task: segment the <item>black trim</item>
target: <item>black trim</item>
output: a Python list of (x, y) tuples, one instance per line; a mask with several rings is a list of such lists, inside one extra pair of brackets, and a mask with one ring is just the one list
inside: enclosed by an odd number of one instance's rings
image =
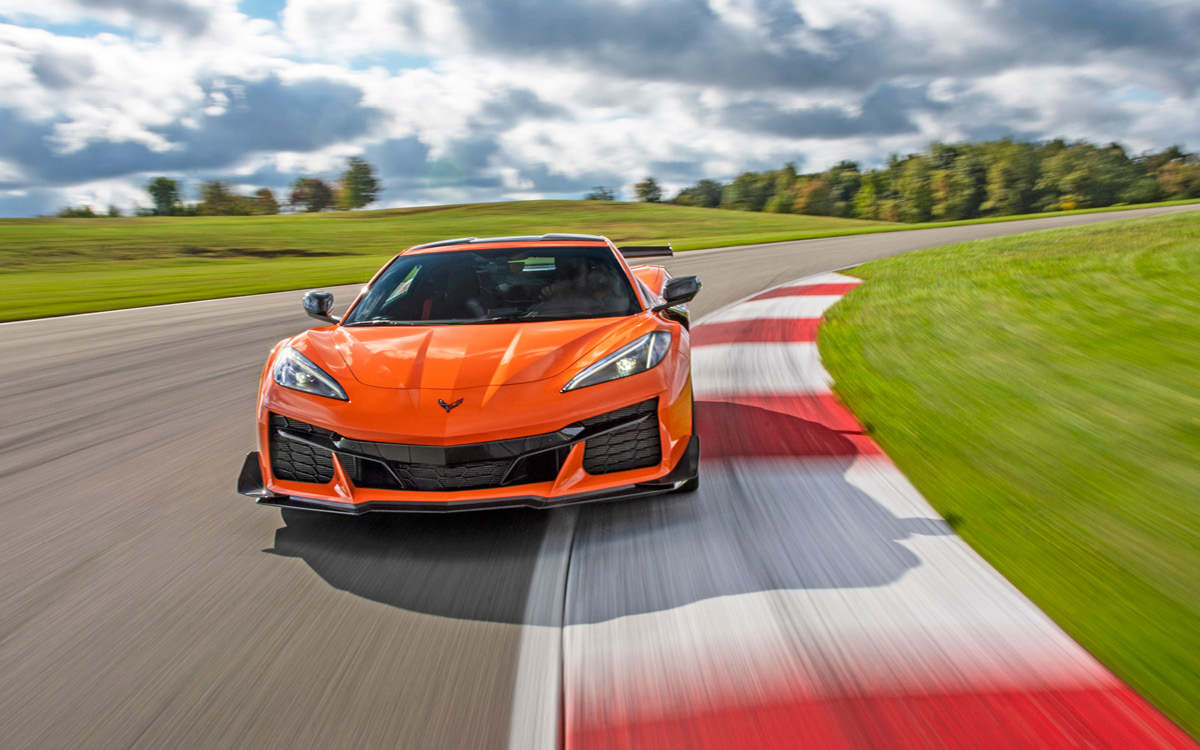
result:
[(661, 445), (660, 426), (657, 420), (651, 422), (647, 420), (634, 421), (633, 417), (637, 415), (656, 415), (658, 410), (658, 398), (653, 398), (594, 418), (581, 420), (585, 426), (598, 422), (616, 421), (623, 418), (619, 429), (610, 429), (606, 433), (587, 439), (582, 458), (582, 469), (590, 475), (601, 475), (651, 467), (660, 464), (663, 458)]
[(661, 292), (664, 302), (651, 308), (655, 312), (666, 310), (690, 302), (702, 289), (702, 284), (698, 276), (682, 276), (671, 278), (665, 283)]
[(671, 488), (683, 482), (696, 478), (699, 474), (700, 450), (700, 439), (698, 435), (693, 434), (685, 451), (673, 470), (665, 476), (651, 482), (643, 483), (643, 486), (651, 486), (662, 485)]
[(635, 425), (649, 418), (654, 414), (644, 414), (628, 420), (595, 426), (571, 425), (557, 432), (527, 437), (462, 445), (438, 446), (360, 441), (339, 436), (333, 439), (282, 429), (276, 431), (281, 437), (336, 453), (343, 453), (374, 461), (389, 461), (440, 466), (450, 466), (483, 461), (521, 458), (564, 447)]
[(314, 290), (306, 293), (302, 301), (303, 307), (307, 315), (328, 324), (336, 324), (340, 321), (339, 317), (330, 314), (335, 296), (329, 292), (321, 290)]
[(524, 496), (479, 500), (411, 501), (374, 501), (353, 505), (331, 501), (274, 494), (265, 488), (258, 462), (258, 452), (252, 452), (247, 455), (238, 484), (238, 493), (256, 497), (258, 504), (276, 507), (307, 510), (357, 516), (375, 512), (416, 512), (439, 513), (522, 507), (543, 509), (583, 503), (647, 497), (671, 492), (698, 475), (700, 447), (699, 436), (693, 435), (681, 459), (670, 473), (656, 480), (617, 488), (552, 498)]
[(676, 485), (644, 484), (553, 498), (531, 496), (477, 500), (439, 501), (375, 501), (351, 505), (307, 498), (273, 495), (258, 498), (257, 503), (261, 505), (336, 513), (344, 515), (362, 515), (374, 512), (415, 512), (440, 513), (523, 507), (543, 509), (584, 503), (652, 496), (671, 492)]
[(674, 255), (673, 248), (669, 242), (665, 245), (638, 245), (622, 246), (618, 247), (618, 251), (626, 258), (669, 257)]
[(257, 497), (264, 497), (273, 495), (265, 486), (260, 464), (258, 451), (253, 451), (248, 453), (245, 459), (237, 481), (237, 490), (239, 494)]

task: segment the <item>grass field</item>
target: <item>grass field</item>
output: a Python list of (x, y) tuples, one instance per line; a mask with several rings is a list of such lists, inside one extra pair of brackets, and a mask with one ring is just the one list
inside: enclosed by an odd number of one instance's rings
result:
[(840, 394), (922, 492), (971, 544), (1080, 642), (1191, 733), (1200, 737), (1200, 215), (1184, 214), (964, 243), (872, 262), (851, 272), (867, 281), (834, 308), (821, 330), (820, 347)]
[(0, 312), (0, 320), (8, 320), (364, 281), (388, 258), (411, 244), (454, 237), (538, 234), (555, 231), (607, 234), (616, 241), (669, 240), (682, 249), (827, 236), (890, 228), (893, 224), (822, 217), (765, 214), (664, 205), (570, 201), (537, 201), (372, 211), (249, 217), (191, 217), (108, 219), (0, 219), (0, 293), (8, 302)]
[(370, 211), (252, 217), (192, 217), (108, 219), (0, 219), (0, 294), (9, 302), (0, 311), (0, 321), (363, 281), (388, 257), (411, 244), (452, 237), (542, 233), (556, 231), (606, 234), (617, 241), (671, 240), (679, 250), (943, 226), (947, 224), (912, 225), (809, 216), (756, 213), (655, 204), (566, 201), (531, 201)]

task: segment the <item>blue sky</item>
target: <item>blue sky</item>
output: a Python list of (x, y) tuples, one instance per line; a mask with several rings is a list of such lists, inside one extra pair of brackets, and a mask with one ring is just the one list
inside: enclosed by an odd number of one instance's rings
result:
[(874, 166), (890, 153), (923, 149), (930, 142), (1005, 136), (1120, 141), (1136, 152), (1177, 144), (1200, 151), (1200, 6), (1187, 0), (436, 0), (0, 0), (0, 217), (49, 213), (67, 205), (145, 205), (144, 183), (160, 173), (182, 179), (192, 194), (205, 179), (224, 179), (247, 191), (266, 186), (282, 193), (298, 175), (336, 176), (346, 157), (360, 155), (377, 165), (386, 186), (382, 205), (580, 196), (595, 184), (622, 188), (651, 174), (673, 191), (703, 177), (723, 178), (792, 161), (803, 170), (820, 170), (846, 157)]
[(250, 17), (272, 20), (277, 20), (280, 14), (286, 6), (285, 0), (242, 0), (238, 5), (238, 10)]

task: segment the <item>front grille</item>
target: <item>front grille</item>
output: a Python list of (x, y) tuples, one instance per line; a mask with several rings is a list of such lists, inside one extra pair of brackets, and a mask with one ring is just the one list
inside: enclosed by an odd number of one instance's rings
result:
[(624, 421), (644, 415), (651, 415), (638, 423), (624, 428), (612, 431), (586, 441), (582, 465), (587, 473), (597, 475), (650, 467), (661, 462), (661, 443), (658, 419), (653, 416), (657, 410), (657, 399), (650, 399), (600, 416), (582, 420), (584, 426), (591, 427)]
[[(486, 489), (555, 481), (570, 450), (570, 432), (516, 439), (531, 442), (540, 452), (510, 458), (514, 453), (528, 451), (529, 447), (512, 448), (513, 440), (445, 449), (457, 451), (454, 456), (443, 452), (444, 463), (424, 463), (394, 460), (397, 456), (429, 457), (429, 447), (349, 440), (334, 432), (277, 414), (269, 415), (269, 447), (272, 475), (281, 480), (326, 484), (334, 479), (333, 452), (352, 483), (358, 488), (431, 492)], [(589, 474), (604, 474), (654, 466), (662, 460), (658, 421), (656, 417), (657, 399), (652, 399), (577, 422), (573, 427), (594, 430), (645, 416), (639, 423), (585, 440), (582, 468)], [(339, 448), (334, 452), (280, 435), (280, 429)], [(569, 444), (542, 450), (541, 445), (555, 445), (554, 439)]]
[(270, 439), (269, 448), (271, 471), (275, 477), (282, 480), (322, 484), (332, 481), (334, 474), (332, 455), (329, 451), (282, 437), (277, 431), (284, 429), (309, 436), (330, 439), (337, 437), (333, 432), (276, 414), (271, 414), (269, 418)]
[(425, 491), (447, 491), (501, 486), (512, 460), (473, 463), (457, 466), (440, 466), (417, 464), (395, 464), (394, 468), (403, 483)]
[(447, 491), (481, 489), (554, 481), (560, 470), (567, 451), (562, 449), (511, 460), (482, 461), (448, 466), (368, 460), (339, 453), (339, 459), (356, 487), (375, 489), (404, 489), (422, 491)]
[[(569, 450), (565, 447), (529, 456), (443, 465), (404, 462), (370, 458), (338, 452), (338, 459), (353, 484), (359, 488), (435, 492), (495, 488), (516, 485), (555, 481)], [(307, 482), (328, 483), (333, 477), (332, 452), (282, 437), (277, 433), (280, 429), (332, 441), (342, 439), (337, 433), (272, 413), (269, 422), (272, 473), (279, 479)], [(357, 446), (369, 446), (373, 444), (356, 441)]]

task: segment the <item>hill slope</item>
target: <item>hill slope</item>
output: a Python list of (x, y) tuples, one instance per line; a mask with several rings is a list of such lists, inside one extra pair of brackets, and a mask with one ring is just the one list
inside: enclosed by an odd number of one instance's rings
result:
[(604, 234), (618, 241), (670, 240), (678, 250), (844, 234), (893, 228), (893, 224), (823, 217), (753, 213), (666, 205), (561, 201), (533, 201), (356, 212), (248, 217), (183, 217), (104, 219), (0, 219), (0, 293), (8, 302), (0, 312), (0, 321), (365, 281), (388, 257), (413, 244), (447, 238), (570, 232)]
[(350, 212), (243, 217), (156, 217), (113, 219), (0, 219), (0, 260), (6, 270), (53, 270), (85, 260), (92, 263), (171, 260), (193, 262), (221, 258), (321, 257), (368, 254), (391, 255), (413, 244), (462, 236), (494, 236), (567, 232), (605, 234), (616, 241), (669, 240), (682, 249), (860, 231), (874, 227), (893, 227), (890, 223), (812, 216), (753, 213), (658, 204), (567, 201), (531, 201)]

